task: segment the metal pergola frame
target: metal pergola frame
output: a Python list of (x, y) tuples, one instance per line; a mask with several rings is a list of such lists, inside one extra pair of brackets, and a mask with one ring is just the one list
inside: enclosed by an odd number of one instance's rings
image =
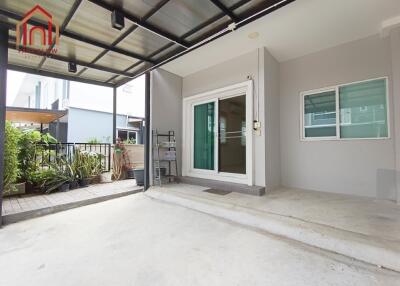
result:
[[(116, 125), (117, 88), (133, 79), (146, 75), (145, 104), (145, 190), (149, 187), (149, 182), (150, 114), (150, 71), (163, 65), (218, 38), (231, 32), (296, 0), (264, 0), (240, 13), (234, 12), (246, 5), (251, 4), (253, 0), (239, 0), (229, 8), (220, 0), (200, 0), (212, 3), (220, 12), (180, 36), (175, 35), (150, 23), (148, 20), (172, 0), (161, 0), (143, 16), (139, 17), (115, 4), (110, 4), (110, 1), (100, 0), (75, 0), (59, 29), (60, 37), (66, 37), (84, 44), (103, 49), (92, 61), (84, 61), (48, 53), (43, 56), (38, 66), (34, 67), (14, 64), (8, 62), (8, 51), (17, 49), (15, 44), (16, 38), (8, 34), (17, 28), (8, 21), (4, 21), (4, 18), (19, 22), (24, 16), (8, 9), (0, 8), (0, 174), (3, 174), (4, 140), (6, 97), (7, 69), (22, 72), (98, 85), (113, 88), (113, 137), (115, 141)], [(78, 33), (68, 29), (68, 25), (81, 6), (84, 1), (89, 2), (108, 11), (117, 11), (134, 24), (116, 38), (116, 39), (109, 43), (102, 42), (90, 36)], [(139, 27), (169, 42), (147, 55), (118, 47), (118, 45)], [(130, 58), (137, 62), (122, 70), (119, 70), (99, 64), (99, 60), (111, 52)], [(50, 71), (43, 68), (47, 59), (53, 59), (59, 62), (74, 62), (82, 68), (76, 75)], [(102, 80), (87, 78), (82, 75), (89, 69), (113, 74), (108, 79)], [(0, 176), (0, 226), (1, 218), (3, 187), (3, 176)], [(47, 24), (36, 20), (30, 19), (27, 24), (43, 26)], [(137, 70), (131, 71), (144, 64), (145, 66)], [(173, 49), (162, 56), (168, 49)], [(122, 79), (116, 81), (121, 75)], [(200, 32), (207, 29), (205, 33)]]

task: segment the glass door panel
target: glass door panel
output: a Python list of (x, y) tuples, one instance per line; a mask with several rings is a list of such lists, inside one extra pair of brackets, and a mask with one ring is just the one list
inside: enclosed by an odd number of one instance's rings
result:
[(218, 171), (221, 172), (241, 174), (246, 174), (246, 99), (245, 95), (219, 100), (218, 105), (219, 132), (218, 141)]
[(215, 102), (210, 102), (208, 103), (202, 104), (194, 106), (194, 169), (214, 170), (214, 153), (215, 155), (214, 146), (214, 131), (215, 109)]

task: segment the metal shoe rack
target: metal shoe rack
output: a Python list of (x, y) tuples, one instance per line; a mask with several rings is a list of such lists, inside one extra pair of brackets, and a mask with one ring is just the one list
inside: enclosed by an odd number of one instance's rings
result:
[(168, 133), (158, 133), (157, 129), (152, 131), (153, 145), (152, 152), (153, 170), (153, 185), (157, 185), (162, 186), (163, 181), (168, 183), (176, 181), (178, 174), (178, 167), (176, 155), (176, 140), (174, 131), (168, 131)]

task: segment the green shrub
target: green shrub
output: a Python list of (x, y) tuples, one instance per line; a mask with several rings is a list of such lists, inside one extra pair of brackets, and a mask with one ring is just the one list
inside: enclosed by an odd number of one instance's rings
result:
[(99, 139), (95, 138), (92, 138), (88, 140), (87, 143), (90, 144), (100, 144), (101, 143)]
[(35, 173), (39, 170), (39, 162), (36, 158), (37, 154), (41, 154), (42, 150), (42, 146), (38, 146), (37, 143), (41, 142), (42, 138), (40, 132), (35, 130), (26, 130), (22, 132), (18, 142), (19, 148), (18, 160), (21, 171), (20, 180), (22, 182), (26, 182), (33, 183), (34, 179), (33, 177)]
[(12, 126), (10, 122), (7, 121), (5, 127), (5, 135), (4, 158), (4, 168), (3, 181), (4, 179), (3, 185), (6, 190), (10, 188), (13, 183), (15, 183), (19, 175), (18, 156), (19, 152), (18, 143), (20, 135), (20, 130)]

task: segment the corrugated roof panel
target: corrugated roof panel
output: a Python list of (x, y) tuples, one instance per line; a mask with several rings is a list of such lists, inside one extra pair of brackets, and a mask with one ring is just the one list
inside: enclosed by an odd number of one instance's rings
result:
[(136, 60), (132, 58), (110, 51), (97, 61), (96, 64), (122, 71), (126, 69), (135, 63), (136, 63), (140, 60)]
[(211, 1), (188, 0), (171, 0), (165, 5), (154, 15), (147, 21), (177, 36), (180, 36), (204, 22), (210, 18), (221, 12)]
[(117, 1), (113, 0), (105, 0), (103, 1), (111, 5), (115, 5), (117, 8), (121, 8), (126, 11), (136, 16), (141, 17), (145, 16), (148, 12), (160, 2), (160, 0), (121, 0)]
[(83, 78), (90, 79), (104, 82), (106, 81), (115, 75), (111, 73), (97, 70), (88, 68), (90, 69), (88, 69), (79, 76)]
[(208, 25), (202, 29), (193, 34), (186, 38), (189, 42), (196, 42), (196, 39), (200, 38), (204, 35), (208, 33), (219, 26), (221, 26), (221, 29), (228, 26), (228, 24), (232, 22), (229, 17), (225, 16), (218, 20)]
[(170, 46), (170, 47), (165, 49), (159, 53), (152, 57), (152, 59), (157, 60), (158, 60), (171, 52), (177, 49), (179, 46), (175, 44), (175, 45)]
[(234, 5), (240, 2), (241, 1), (243, 0), (220, 0), (220, 1), (225, 7), (229, 8)]
[(59, 61), (51, 58), (47, 58), (42, 67), (42, 69), (48, 71), (56, 73), (63, 74), (70, 76), (75, 76), (83, 67), (78, 65), (77, 68), (77, 73), (70, 73), (68, 70), (68, 63)]
[[(245, 12), (251, 10), (249, 9), (253, 9), (264, 2), (266, 2), (265, 0), (253, 0), (249, 2), (234, 10), (234, 13), (237, 15), (239, 15)], [(265, 3), (267, 4), (269, 3)]]
[(114, 29), (111, 25), (111, 12), (99, 6), (87, 1), (83, 1), (80, 6), (78, 10), (74, 15), (66, 29), (81, 35), (85, 35), (90, 38), (95, 39), (102, 42), (106, 44), (111, 44), (115, 40), (131, 26), (132, 22), (125, 20), (125, 28), (121, 30)]
[(139, 27), (138, 28), (117, 45), (117, 47), (134, 52), (143, 55), (147, 56), (165, 45), (169, 43), (169, 41), (153, 33)]
[(26, 53), (22, 53), (16, 50), (12, 49), (8, 49), (8, 55), (9, 59), (8, 60), (9, 64), (17, 65), (20, 66), (24, 66), (32, 68), (36, 68), (39, 64), (43, 58), (40, 56)]
[(72, 60), (79, 60), (87, 62), (91, 62), (97, 55), (104, 50), (95, 46), (84, 43), (64, 36), (60, 36), (59, 45), (57, 48), (57, 55), (67, 57)]
[(130, 73), (133, 73), (141, 71), (144, 69), (148, 68), (152, 66), (152, 64), (146, 63), (142, 63), (129, 70)]

